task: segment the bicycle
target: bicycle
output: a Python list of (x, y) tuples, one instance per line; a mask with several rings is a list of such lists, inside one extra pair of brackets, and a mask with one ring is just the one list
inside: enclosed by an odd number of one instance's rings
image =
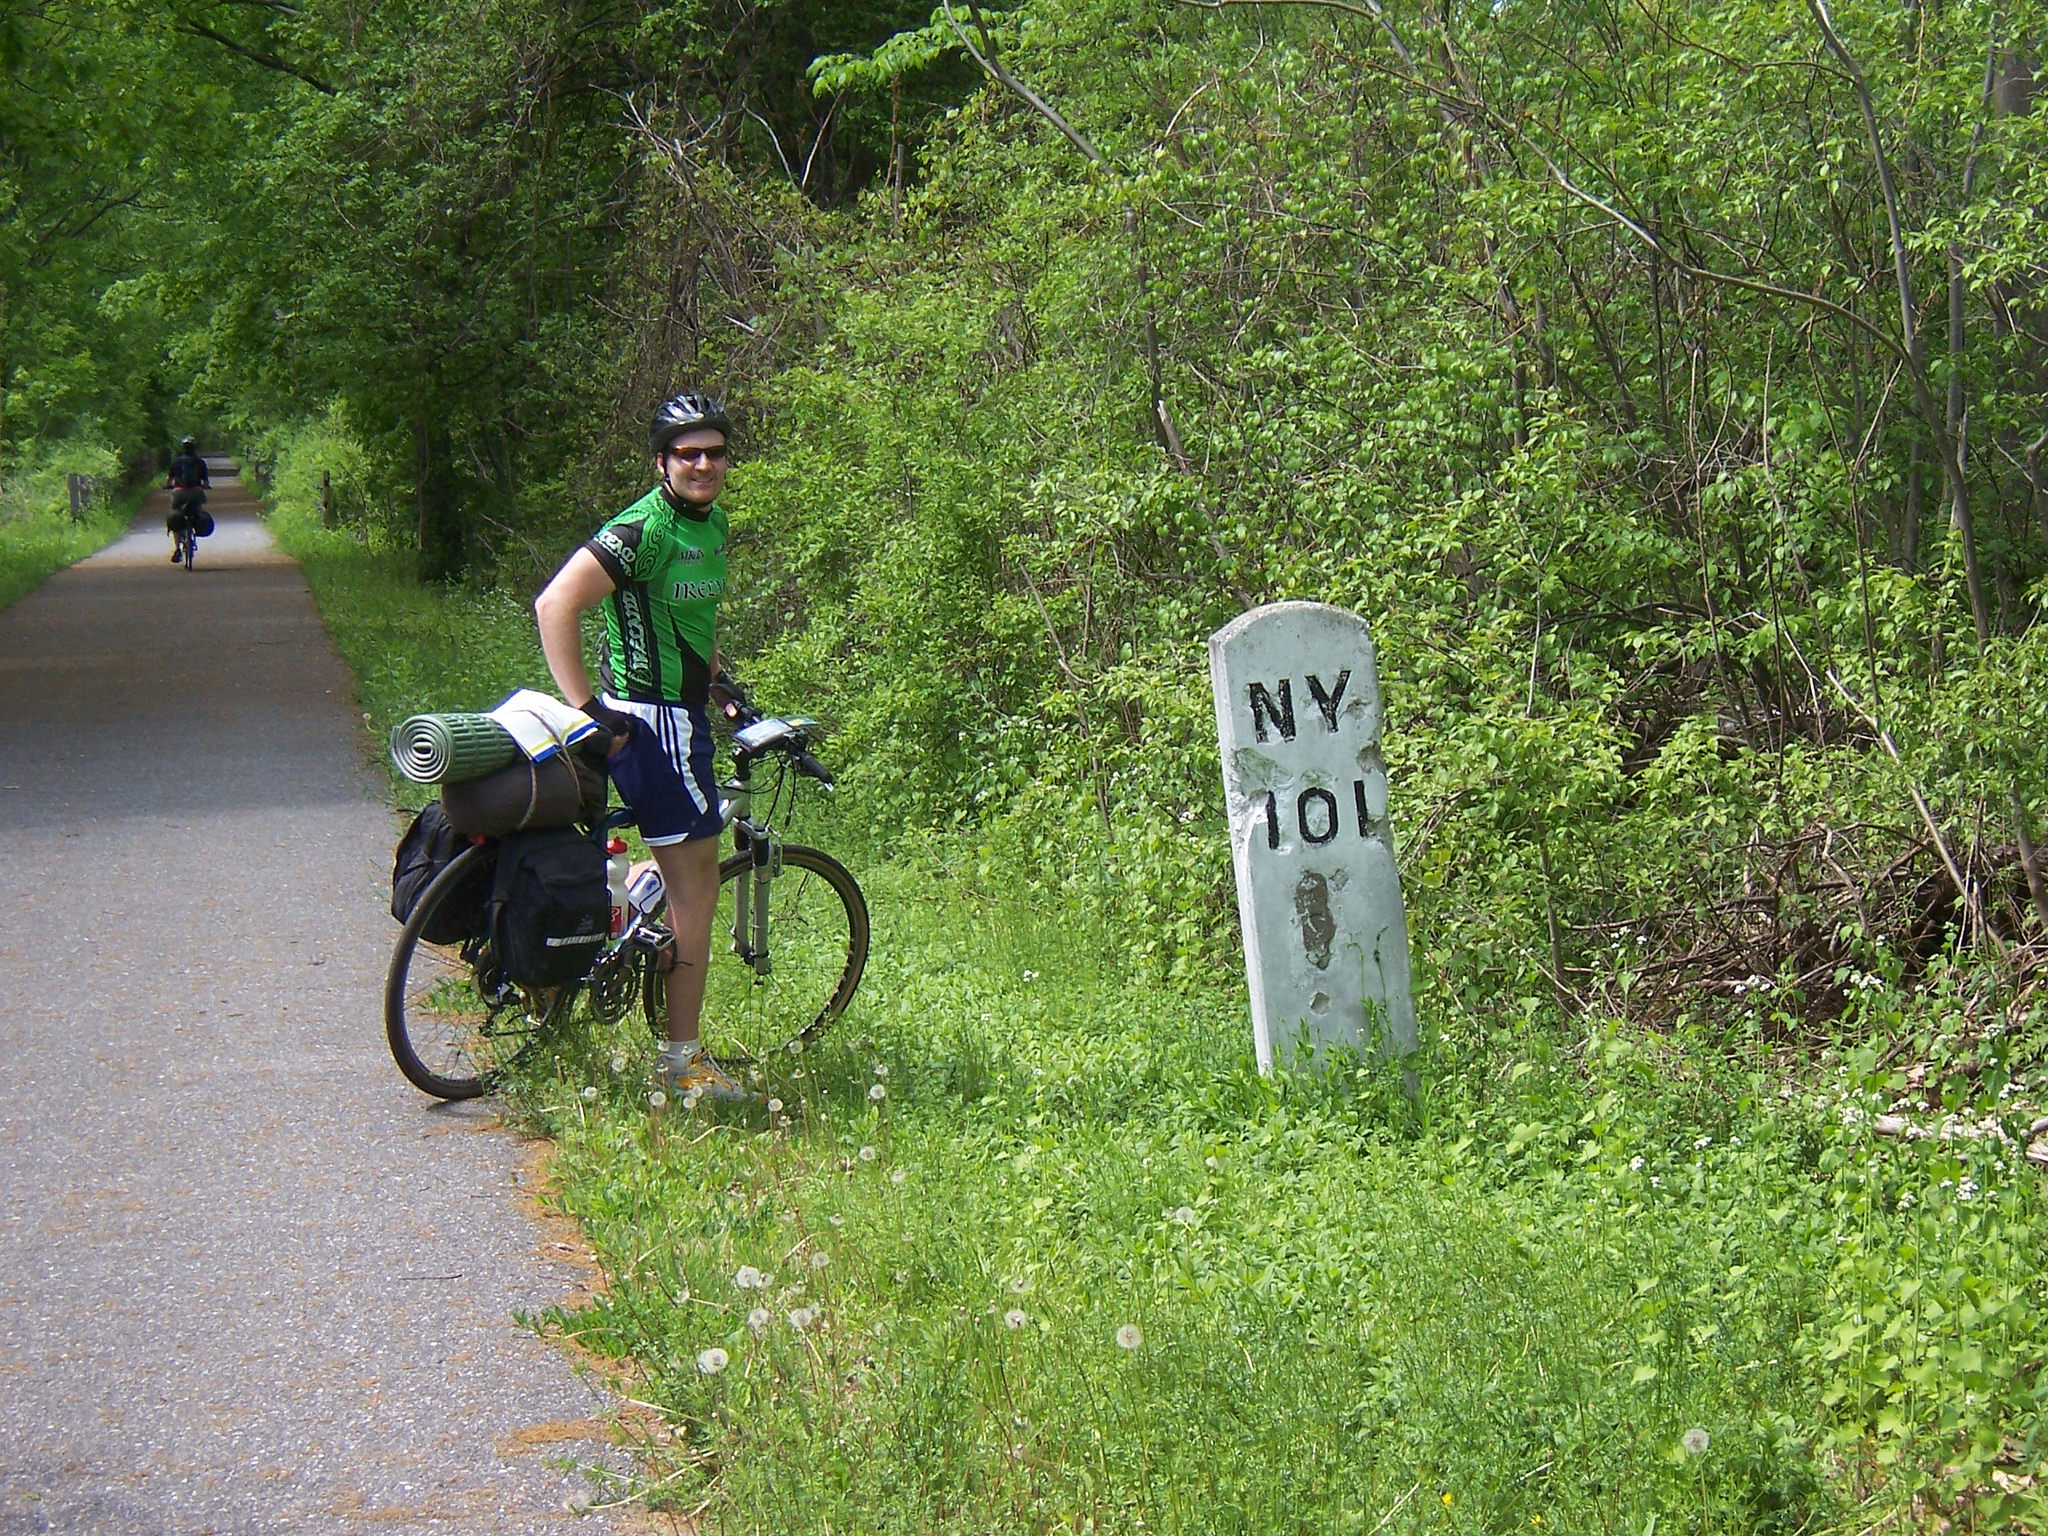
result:
[(205, 492), (194, 489), (180, 489), (173, 493), (172, 513), (167, 523), (175, 542), (172, 564), (182, 564), (188, 573), (193, 569), (199, 536), (197, 523), (204, 515)]
[[(775, 823), (793, 814), (798, 778), (811, 778), (830, 794), (832, 777), (808, 750), (819, 730), (815, 720), (765, 717), (747, 710), (732, 738), (734, 777), (721, 808), (736, 848), (720, 865), (720, 890), (701, 1028), (705, 1049), (726, 1073), (739, 1080), (775, 1050), (799, 1049), (821, 1036), (849, 1005), (865, 969), (870, 933), (866, 900), (853, 876), (829, 853), (782, 839)], [(656, 1043), (667, 1038), (665, 984), (653, 956), (668, 936), (659, 924), (666, 905), (658, 870), (650, 866), (634, 877), (624, 920), (581, 981), (530, 993), (496, 971), (487, 934), (439, 945), (424, 938), (444, 908), (473, 891), (495, 849), (484, 843), (464, 850), (426, 887), (397, 940), (387, 976), (384, 1016), (389, 1044), (400, 1071), (419, 1090), (447, 1101), (491, 1093), (507, 1073), (564, 1031), (579, 1012), (591, 1026), (615, 1025), (637, 1001)], [(775, 769), (765, 816), (755, 817), (754, 770), (766, 762)], [(590, 834), (600, 841), (635, 823), (630, 810), (611, 811)]]

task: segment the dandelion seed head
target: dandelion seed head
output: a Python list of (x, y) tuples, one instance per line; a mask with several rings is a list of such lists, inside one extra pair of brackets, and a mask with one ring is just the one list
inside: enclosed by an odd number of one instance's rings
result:
[(1031, 1282), (1028, 1276), (1018, 1275), (1010, 1281), (1010, 1290), (1015, 1294), (1025, 1294), (1031, 1289)]
[(831, 1262), (831, 1255), (826, 1251), (821, 1249), (813, 1252), (810, 1256), (809, 1262), (812, 1268), (821, 1270), (829, 1266)]
[(872, 1101), (878, 1103), (884, 1100), (887, 1095), (887, 1091), (883, 1084), (877, 1082), (868, 1089), (868, 1098)]
[(585, 1102), (595, 1102), (599, 1096), (599, 1091), (595, 1085), (587, 1085), (581, 1092), (581, 1096)]
[(747, 1318), (747, 1325), (756, 1335), (767, 1328), (772, 1319), (771, 1314), (767, 1308), (757, 1306), (749, 1311)]
[(808, 1330), (817, 1320), (817, 1309), (807, 1306), (800, 1306), (790, 1312), (787, 1319), (791, 1327), (799, 1331)]
[(801, 1055), (804, 1049), (804, 1041), (799, 1038), (790, 1040), (786, 1048), (789, 1055), (793, 1057)]
[(693, 1089), (685, 1094), (681, 1101), (682, 1107), (687, 1111), (694, 1111), (700, 1101), (701, 1095), (700, 1091)]
[(615, 1074), (623, 1074), (627, 1066), (627, 1058), (622, 1054), (614, 1054), (610, 1059), (610, 1069)]
[(787, 1129), (791, 1127), (793, 1123), (792, 1118), (785, 1113), (777, 1117), (776, 1124), (779, 1129)]
[(1171, 1220), (1184, 1226), (1192, 1225), (1196, 1219), (1196, 1214), (1192, 1207), (1183, 1205), (1169, 1213)]
[(771, 1282), (771, 1276), (750, 1265), (742, 1265), (734, 1276), (734, 1285), (741, 1290), (765, 1290)]
[(1696, 1427), (1686, 1431), (1681, 1440), (1681, 1445), (1687, 1454), (1693, 1456), (1704, 1455), (1710, 1444), (1710, 1435), (1704, 1428)]
[(666, 1107), (668, 1101), (666, 1093), (658, 1088), (649, 1093), (648, 1100), (651, 1108), (658, 1111)]
[(776, 1097), (771, 1097), (767, 1103), (767, 1110), (771, 1115), (780, 1114), (784, 1107), (783, 1101)]
[(858, 1149), (857, 1157), (861, 1162), (872, 1162), (876, 1160), (877, 1154), (876, 1149), (870, 1145), (864, 1145)]
[(701, 1374), (708, 1376), (716, 1376), (728, 1366), (730, 1357), (725, 1349), (713, 1347), (700, 1352), (696, 1359), (697, 1368)]
[(892, 1278), (894, 1282), (899, 1285), (907, 1284), (910, 1278), (909, 1271), (900, 1269), (893, 1272)]
[(1029, 1321), (1028, 1314), (1019, 1308), (1012, 1308), (1005, 1313), (1003, 1319), (1006, 1326), (1013, 1331), (1023, 1328)]
[(1115, 1341), (1118, 1347), (1127, 1351), (1136, 1351), (1143, 1344), (1143, 1335), (1139, 1326), (1133, 1323), (1126, 1323), (1116, 1330)]
[(890, 1180), (892, 1184), (900, 1185), (906, 1182), (908, 1175), (907, 1170), (900, 1168), (891, 1171)]
[(834, 1213), (829, 1216), (828, 1220), (830, 1225), (836, 1228), (843, 1227), (845, 1219), (841, 1213)]
[(881, 1062), (876, 1062), (872, 1069), (873, 1076), (878, 1079), (886, 1079), (889, 1074), (888, 1064)]

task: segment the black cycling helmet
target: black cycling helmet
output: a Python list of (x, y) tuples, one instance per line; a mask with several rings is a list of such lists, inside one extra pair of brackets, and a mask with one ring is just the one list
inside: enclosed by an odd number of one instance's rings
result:
[(196, 450), (198, 443), (197, 438), (190, 436), (186, 436), (180, 440), (180, 449), (187, 452)]
[(729, 439), (733, 433), (732, 421), (722, 404), (712, 395), (684, 391), (665, 400), (655, 411), (649, 431), (650, 450), (657, 456), (664, 454), (678, 434), (696, 430), (717, 430)]

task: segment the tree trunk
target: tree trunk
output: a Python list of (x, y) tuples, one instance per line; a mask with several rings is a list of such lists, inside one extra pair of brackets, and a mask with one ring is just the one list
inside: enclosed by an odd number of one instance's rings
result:
[(462, 574), (465, 563), (465, 541), (458, 482), (454, 471), (452, 445), (447, 431), (422, 417), (415, 420), (417, 468), (416, 493), (418, 521), (417, 532), (420, 580), (430, 582), (450, 582)]

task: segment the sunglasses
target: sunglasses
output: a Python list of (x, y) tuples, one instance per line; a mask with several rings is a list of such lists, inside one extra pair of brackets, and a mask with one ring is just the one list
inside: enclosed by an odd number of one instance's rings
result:
[(729, 457), (729, 448), (723, 444), (709, 446), (687, 447), (670, 447), (667, 451), (668, 456), (690, 463), (702, 462), (708, 464), (724, 463)]

